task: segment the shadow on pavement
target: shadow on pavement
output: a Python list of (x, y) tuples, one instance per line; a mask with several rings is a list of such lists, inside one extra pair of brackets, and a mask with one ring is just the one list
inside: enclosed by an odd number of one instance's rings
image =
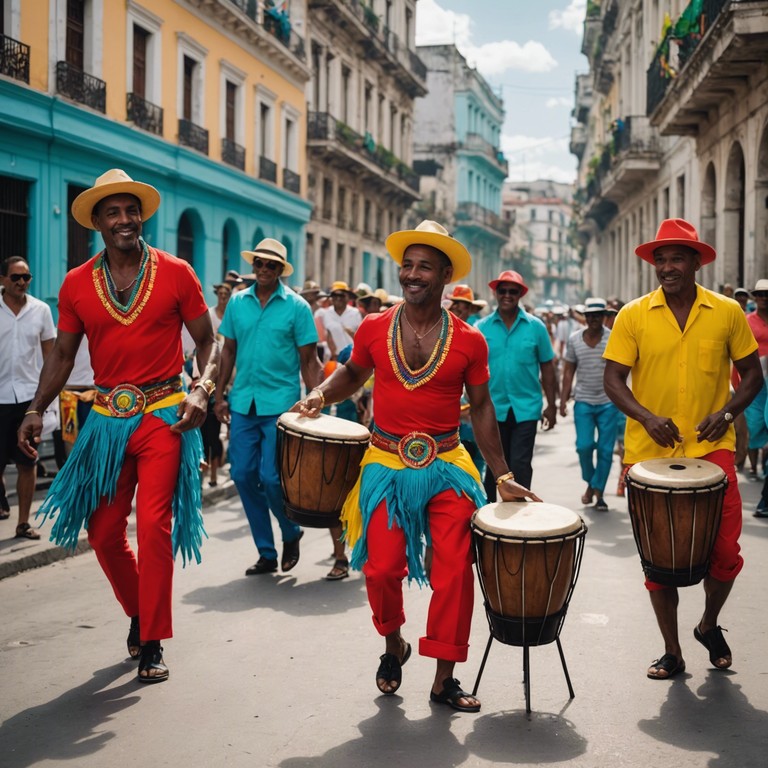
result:
[[(105, 729), (105, 724), (122, 711), (141, 700), (139, 696), (130, 694), (136, 692), (135, 671), (124, 685), (108, 688), (114, 681), (126, 674), (128, 667), (124, 664), (117, 664), (94, 672), (92, 678), (82, 685), (68, 690), (49, 702), (23, 711), (5, 720), (0, 728), (0, 741), (7, 764), (20, 768), (54, 760), (76, 760), (94, 754), (106, 746), (117, 734)], [(129, 669), (135, 670), (135, 663)]]
[(708, 768), (762, 768), (766, 765), (765, 736), (768, 731), (768, 712), (754, 708), (733, 679), (737, 673), (711, 670), (704, 684), (695, 692), (691, 690), (684, 678), (670, 682), (667, 700), (662, 704), (658, 716), (638, 723), (639, 729), (651, 737), (690, 752), (711, 753), (715, 755), (706, 764)]

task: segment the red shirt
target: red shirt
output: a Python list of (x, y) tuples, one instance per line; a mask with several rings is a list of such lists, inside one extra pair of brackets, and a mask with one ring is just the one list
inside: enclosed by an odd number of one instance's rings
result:
[(102, 302), (94, 285), (93, 273), (100, 254), (66, 274), (59, 295), (59, 331), (71, 333), (84, 333), (87, 337), (96, 386), (110, 389), (122, 383), (129, 383), (139, 386), (166, 380), (180, 374), (183, 364), (181, 333), (182, 324), (196, 319), (208, 311), (199, 280), (188, 263), (169, 254), (150, 247), (150, 259), (156, 259), (156, 275), (148, 300), (131, 324), (124, 325), (112, 316)]
[(435, 435), (450, 432), (458, 428), (460, 415), (460, 401), (465, 385), (482, 385), (489, 381), (488, 350), (484, 337), (478, 330), (448, 313), (453, 327), (453, 336), (445, 360), (431, 381), (409, 392), (396, 377), (389, 354), (388, 336), (392, 318), (397, 306), (382, 313), (367, 316), (355, 334), (351, 360), (362, 368), (375, 368), (373, 397), (375, 423), (384, 431), (401, 436), (415, 430)]

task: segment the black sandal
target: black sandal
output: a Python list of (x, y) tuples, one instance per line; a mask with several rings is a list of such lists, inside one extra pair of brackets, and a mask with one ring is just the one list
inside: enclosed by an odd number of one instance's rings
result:
[(464, 698), (475, 699), (473, 695), (462, 690), (459, 681), (454, 678), (446, 678), (443, 682), (443, 691), (437, 694), (430, 690), (430, 700), (435, 703), (445, 704), (458, 711), (474, 713), (479, 711), (481, 706), (479, 702), (473, 705), (464, 705), (460, 703), (460, 699)]
[(647, 672), (647, 678), (655, 680), (666, 680), (676, 675), (685, 671), (685, 662), (673, 654), (665, 653), (662, 657), (652, 662)]
[[(141, 683), (150, 684), (162, 682), (168, 679), (169, 675), (169, 669), (163, 662), (163, 648), (158, 641), (151, 641), (141, 647), (138, 674), (138, 681)], [(149, 676), (148, 672), (155, 670), (158, 674)], [(146, 671), (146, 675), (141, 674)]]
[(141, 651), (140, 636), (139, 617), (134, 615), (131, 619), (129, 633), (127, 639), (127, 648), (129, 657), (134, 660), (139, 658)]
[[(722, 633), (724, 631), (719, 625), (705, 632), (701, 632), (699, 624), (693, 630), (694, 638), (708, 649), (711, 664), (718, 669), (728, 669), (732, 664), (732, 656), (731, 651)], [(726, 659), (726, 664), (722, 665), (716, 664), (719, 659)]]
[[(399, 689), (402, 679), (402, 668), (411, 656), (412, 648), (410, 644), (406, 642), (406, 649), (402, 661), (394, 654), (386, 653), (380, 656), (380, 664), (376, 673), (376, 685), (380, 692), (385, 695), (392, 695)], [(388, 684), (395, 680), (396, 686), (391, 690), (387, 691), (383, 690), (378, 681), (383, 680)]]
[(15, 538), (24, 538), (32, 540), (38, 540), (41, 538), (39, 533), (36, 532), (29, 523), (25, 522), (18, 525), (15, 532)]

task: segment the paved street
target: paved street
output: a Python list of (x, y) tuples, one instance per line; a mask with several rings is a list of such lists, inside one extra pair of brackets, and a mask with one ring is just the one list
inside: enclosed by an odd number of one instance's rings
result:
[[(561, 638), (576, 695), (570, 702), (555, 644), (531, 649), (532, 715), (526, 715), (521, 681), (522, 649), (494, 643), (478, 693), (484, 705), (479, 715), (460, 715), (428, 701), (434, 663), (415, 654), (405, 667), (399, 696), (378, 696), (373, 679), (383, 645), (372, 627), (361, 574), (333, 584), (321, 579), (330, 567), (331, 542), (327, 531), (308, 529), (302, 543), (302, 560), (292, 574), (245, 578), (242, 571), (257, 559), (237, 498), (223, 498), (206, 510), (208, 532), (203, 565), (177, 569), (175, 596), (175, 638), (164, 643), (172, 678), (159, 686), (141, 686), (135, 682), (136, 663), (125, 660), (127, 625), (91, 552), (0, 580), (3, 619), (0, 635), (2, 675), (0, 757), (5, 768), (62, 765), (126, 768), (137, 766), (267, 766), (271, 768), (373, 768), (513, 765), (591, 768), (764, 768), (768, 763), (768, 679), (765, 577), (768, 522), (751, 517), (761, 484), (743, 482), (746, 507), (742, 545), (747, 563), (721, 619), (734, 654), (733, 671), (712, 671), (705, 651), (691, 636), (703, 603), (701, 586), (681, 591), (680, 616), (687, 672), (669, 683), (645, 679), (647, 664), (663, 652), (645, 589), (624, 501), (608, 493), (609, 514), (579, 509), (580, 482), (570, 417), (553, 432), (539, 434), (533, 486), (545, 500), (582, 511), (589, 526), (582, 569)], [(464, 686), (472, 687), (489, 633), (478, 591), (470, 659), (456, 671)], [(413, 587), (407, 592), (405, 637), (415, 645), (423, 629), (430, 592)], [(12, 521), (0, 524), (1, 536), (12, 534)], [(615, 465), (607, 490), (615, 492), (617, 472)], [(2, 540), (0, 554), (6, 554), (12, 542)]]

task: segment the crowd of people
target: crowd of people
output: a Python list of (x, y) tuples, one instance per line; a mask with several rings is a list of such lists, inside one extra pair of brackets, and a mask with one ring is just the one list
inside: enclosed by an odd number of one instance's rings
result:
[[(324, 578), (339, 582), (353, 567), (363, 571), (375, 628), (385, 641), (374, 680), (382, 695), (396, 692), (413, 649), (400, 632), (405, 619), (402, 585), (406, 578), (433, 588), (425, 633), (418, 642), (419, 654), (437, 660), (430, 699), (460, 711), (477, 712), (481, 703), (454, 678), (454, 665), (466, 660), (474, 596), (470, 519), (475, 508), (496, 500), (536, 500), (532, 463), (539, 426), (550, 431), (572, 403), (578, 461), (585, 488), (579, 503), (607, 513), (606, 487), (616, 453), (621, 466), (618, 496), (628, 467), (648, 459), (678, 455), (705, 458), (723, 468), (729, 482), (710, 569), (704, 580), (705, 608), (693, 636), (707, 648), (712, 665), (723, 670), (733, 662), (717, 619), (743, 563), (738, 546), (742, 512), (735, 472), (748, 460), (751, 472), (768, 440), (764, 360), (768, 354), (768, 279), (729, 298), (696, 284), (696, 272), (716, 254), (683, 219), (663, 221), (655, 240), (638, 246), (635, 253), (654, 267), (660, 288), (628, 303), (593, 296), (575, 307), (525, 305), (529, 287), (520, 272), (504, 270), (488, 284), (488, 303), (467, 285), (472, 255), (436, 221), (390, 234), (386, 250), (398, 265), (401, 297), (363, 283), (353, 288), (341, 278), (325, 289), (311, 279), (289, 288), (293, 267), (282, 242), (266, 237), (242, 255), (253, 273), (228, 272), (214, 287), (211, 306), (191, 266), (143, 241), (142, 224), (161, 206), (158, 190), (111, 169), (73, 202), (72, 213), (79, 225), (100, 232), (105, 248), (67, 275), (60, 291), (56, 331), (49, 307), (27, 293), (32, 277), (25, 259), (12, 256), (0, 265), (0, 333), (14, 345), (0, 364), (0, 470), (13, 461), (18, 466), (18, 537), (40, 537), (28, 521), (45, 411), (58, 399), (71, 448), (38, 514), (53, 519), (52, 541), (73, 547), (83, 527), (129, 623), (128, 654), (139, 661), (138, 681), (151, 684), (169, 679), (161, 642), (172, 636), (171, 589), (174, 555), (199, 561), (203, 531), (201, 485), (214, 486), (228, 461), (259, 558), (244, 573), (260, 577), (297, 567), (303, 529), (285, 510), (277, 450), (278, 417), (289, 410), (314, 419), (324, 413), (364, 424), (372, 433), (356, 485), (346, 498), (339, 525), (330, 528), (334, 564)], [(666, 650), (646, 672), (650, 679), (667, 679), (686, 669), (677, 628), (678, 589), (645, 580)], [(135, 554), (125, 532), (135, 496), (139, 550)], [(755, 515), (768, 516), (768, 480)], [(0, 518), (10, 516), (4, 495)]]

